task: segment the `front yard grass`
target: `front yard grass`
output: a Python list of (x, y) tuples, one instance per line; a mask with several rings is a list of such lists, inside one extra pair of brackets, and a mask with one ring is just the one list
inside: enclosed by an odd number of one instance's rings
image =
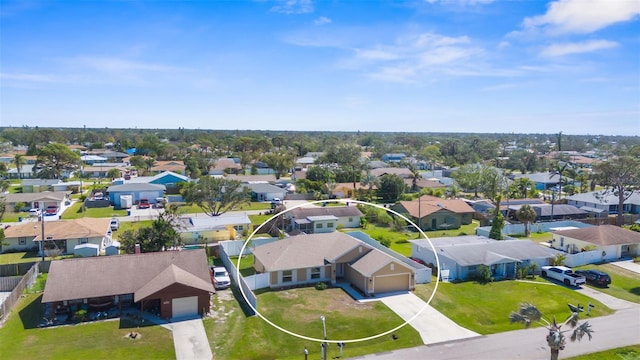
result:
[(574, 269), (597, 269), (605, 272), (609, 274), (613, 282), (606, 288), (594, 286), (589, 284), (586, 285), (597, 290), (615, 297), (640, 304), (640, 277), (638, 274), (611, 264), (600, 264), (598, 265), (592, 264), (578, 267)]
[(104, 218), (123, 216), (127, 216), (127, 209), (122, 209), (116, 210), (112, 207), (92, 208), (85, 208), (83, 213), (81, 208), (82, 202), (77, 202), (68, 207), (62, 215), (62, 219), (75, 219), (83, 217)]
[(533, 232), (529, 234), (529, 237), (525, 237), (524, 233), (520, 234), (515, 234), (509, 236), (520, 239), (528, 239), (535, 242), (540, 243), (547, 242), (553, 238), (553, 235), (549, 232)]
[(145, 227), (149, 227), (153, 224), (153, 220), (145, 220), (141, 221), (120, 221), (120, 225), (118, 230), (112, 232), (112, 237), (117, 240), (120, 240), (120, 235), (125, 231), (130, 230), (135, 231)]
[[(42, 319), (41, 294), (27, 294), (21, 299), (4, 326), (0, 330), (0, 353), (7, 359), (69, 359), (73, 358), (102, 359), (171, 359), (176, 357), (171, 332), (159, 326), (151, 326), (136, 328), (130, 328), (126, 321), (121, 322), (117, 319), (108, 321), (82, 323), (77, 325), (43, 328), (36, 327)], [(142, 336), (138, 339), (132, 340), (124, 336), (134, 329)]]
[[(259, 311), (268, 319), (286, 329), (310, 337), (323, 338), (323, 328), (320, 316), (326, 316), (327, 338), (335, 340), (344, 340), (360, 338), (374, 335), (385, 330), (389, 330), (404, 322), (381, 302), (358, 304), (340, 289), (330, 289), (319, 291), (314, 288), (300, 288), (273, 292), (268, 292), (258, 295)], [(219, 314), (228, 314), (223, 323), (217, 319), (204, 321), (215, 359), (302, 359), (305, 346), (308, 350), (310, 359), (320, 358), (320, 343), (299, 339), (274, 328), (257, 316), (245, 317), (236, 301), (214, 299), (214, 310)], [(405, 326), (396, 332), (397, 340), (393, 340), (390, 335), (371, 340), (354, 343), (346, 343), (343, 357), (350, 357), (408, 347), (417, 346), (422, 343), (419, 334), (409, 326)], [(327, 358), (333, 359), (340, 355), (336, 344), (329, 343)]]
[[(586, 306), (589, 302), (596, 306), (591, 311), (591, 317), (607, 315), (614, 312), (598, 301), (563, 286), (555, 285), (544, 282), (530, 282), (507, 280), (484, 284), (480, 284), (472, 281), (459, 283), (440, 283), (431, 305), (461, 326), (484, 335), (501, 332), (522, 329), (519, 324), (509, 324), (509, 313), (517, 310), (522, 302), (528, 302), (534, 304), (549, 319), (555, 315), (559, 321), (564, 321), (570, 314), (567, 304)], [(426, 301), (432, 293), (435, 283), (416, 285), (416, 294)], [(587, 314), (583, 313), (581, 317), (586, 320)]]
[(622, 347), (594, 353), (578, 356), (565, 359), (567, 360), (596, 360), (609, 359), (630, 360), (634, 360), (640, 359), (640, 345), (634, 345), (632, 346)]
[(0, 265), (20, 263), (33, 262), (41, 260), (41, 257), (38, 256), (37, 252), (17, 252), (11, 253), (0, 254)]

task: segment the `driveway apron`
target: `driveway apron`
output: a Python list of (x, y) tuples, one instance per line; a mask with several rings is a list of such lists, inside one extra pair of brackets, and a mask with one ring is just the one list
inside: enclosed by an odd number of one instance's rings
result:
[(203, 324), (202, 319), (198, 318), (196, 319), (180, 321), (170, 324), (172, 330), (175, 350), (177, 360), (189, 360), (193, 359), (202, 360), (208, 360), (212, 359), (212, 354), (208, 339)]
[(463, 339), (480, 336), (476, 333), (460, 326), (430, 306), (424, 301), (412, 293), (401, 294), (383, 297), (381, 301), (402, 318), (406, 321), (410, 321), (409, 325), (416, 329), (420, 334), (424, 344), (431, 344)]

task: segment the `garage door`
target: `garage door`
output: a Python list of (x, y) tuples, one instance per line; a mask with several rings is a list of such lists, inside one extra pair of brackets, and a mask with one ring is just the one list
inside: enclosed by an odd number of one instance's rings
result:
[(410, 273), (405, 274), (389, 275), (378, 276), (374, 278), (374, 287), (373, 291), (375, 294), (387, 292), (400, 291), (409, 290), (409, 285)]
[(174, 318), (181, 317), (198, 315), (198, 297), (194, 295), (193, 297), (175, 298), (172, 301), (172, 317)]

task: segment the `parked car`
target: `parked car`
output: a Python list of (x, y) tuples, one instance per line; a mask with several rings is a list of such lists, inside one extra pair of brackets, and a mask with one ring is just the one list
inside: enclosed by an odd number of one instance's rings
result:
[(585, 277), (587, 282), (596, 285), (600, 286), (605, 287), (611, 284), (611, 280), (610, 276), (606, 273), (599, 270), (593, 269), (587, 269), (583, 270), (576, 270), (575, 273)]
[(57, 215), (57, 214), (59, 210), (58, 206), (52, 205), (51, 206), (47, 206), (47, 207), (45, 210), (45, 214), (46, 216), (50, 216)]
[(572, 269), (564, 266), (543, 266), (541, 269), (541, 273), (542, 277), (546, 277), (557, 280), (562, 282), (568, 286), (578, 286), (586, 283), (586, 278), (573, 272)]
[(110, 222), (110, 227), (112, 231), (115, 231), (119, 229), (119, 220), (115, 218), (112, 218)]
[(150, 208), (150, 204), (148, 199), (140, 199), (138, 206), (139, 209), (146, 209)]
[(37, 217), (40, 216), (41, 212), (41, 210), (36, 208), (33, 208), (29, 210), (29, 216), (33, 217)]
[(225, 267), (211, 267), (213, 282), (215, 289), (224, 289), (229, 288), (231, 283), (229, 275)]

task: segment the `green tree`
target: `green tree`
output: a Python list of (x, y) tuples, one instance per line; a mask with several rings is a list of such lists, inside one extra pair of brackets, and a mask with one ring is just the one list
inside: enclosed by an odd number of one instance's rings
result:
[(461, 167), (452, 174), (452, 176), (459, 184), (465, 191), (468, 190), (473, 191), (476, 198), (479, 198), (478, 194), (480, 189), (482, 178), (482, 172), (483, 166), (478, 164), (468, 164)]
[(107, 172), (107, 177), (113, 179), (113, 178), (117, 178), (121, 176), (120, 170), (115, 168), (111, 169)]
[(529, 224), (534, 222), (537, 216), (535, 210), (528, 204), (523, 204), (516, 212), (516, 218), (524, 224), (525, 237), (529, 237), (530, 231)]
[(58, 143), (50, 143), (45, 146), (39, 151), (34, 168), (40, 168), (40, 173), (45, 177), (59, 179), (64, 170), (70, 170), (81, 163), (79, 154), (69, 149), (66, 145)]
[(596, 165), (595, 169), (600, 184), (606, 187), (604, 191), (595, 194), (603, 197), (609, 194), (617, 195), (618, 201), (618, 209), (616, 221), (618, 226), (622, 226), (623, 222), (623, 216), (624, 202), (636, 191), (640, 188), (640, 159), (626, 155), (622, 155)]
[(166, 250), (173, 247), (174, 248), (182, 245), (182, 240), (178, 231), (181, 225), (176, 205), (172, 204), (165, 208), (164, 212), (159, 213), (158, 218), (154, 220), (150, 226), (141, 228), (136, 231), (128, 230), (120, 234), (120, 241), (126, 253), (135, 253), (135, 244), (139, 244), (142, 252), (157, 252)]
[(502, 229), (504, 226), (504, 217), (502, 213), (498, 212), (492, 221), (490, 230), (489, 234), (489, 238), (497, 240), (502, 240)]
[(586, 334), (591, 341), (593, 331), (588, 321), (579, 323), (579, 312), (583, 311), (582, 308), (569, 305), (569, 307), (572, 312), (564, 322), (560, 323), (557, 322), (555, 316), (550, 320), (545, 319), (540, 311), (533, 305), (529, 303), (522, 303), (518, 311), (511, 313), (509, 317), (510, 323), (523, 323), (528, 329), (533, 322), (545, 327), (548, 331), (546, 338), (547, 343), (550, 349), (550, 360), (557, 360), (559, 356), (559, 352), (565, 348), (566, 344), (566, 340), (565, 333), (569, 330), (563, 330), (563, 327), (570, 326), (573, 330), (569, 338), (573, 342), (576, 340), (580, 341)]
[(270, 168), (274, 170), (276, 179), (280, 179), (283, 173), (288, 172), (293, 166), (293, 158), (290, 154), (286, 153), (270, 153), (262, 156), (262, 161), (267, 164)]
[(242, 204), (249, 203), (250, 197), (250, 190), (244, 186), (240, 181), (221, 178), (215, 178), (207, 176), (200, 178), (197, 183), (190, 183), (182, 189), (182, 194), (188, 204), (196, 204), (203, 209), (206, 214), (213, 217), (218, 216)]
[(401, 195), (405, 193), (405, 184), (403, 178), (395, 174), (387, 174), (380, 177), (379, 180), (378, 196), (385, 202), (394, 202), (398, 200)]
[(21, 180), (22, 176), (21, 171), (22, 169), (22, 165), (26, 164), (26, 159), (25, 161), (24, 155), (20, 154), (15, 154), (14, 159), (14, 166), (15, 164), (17, 170), (18, 176)]

